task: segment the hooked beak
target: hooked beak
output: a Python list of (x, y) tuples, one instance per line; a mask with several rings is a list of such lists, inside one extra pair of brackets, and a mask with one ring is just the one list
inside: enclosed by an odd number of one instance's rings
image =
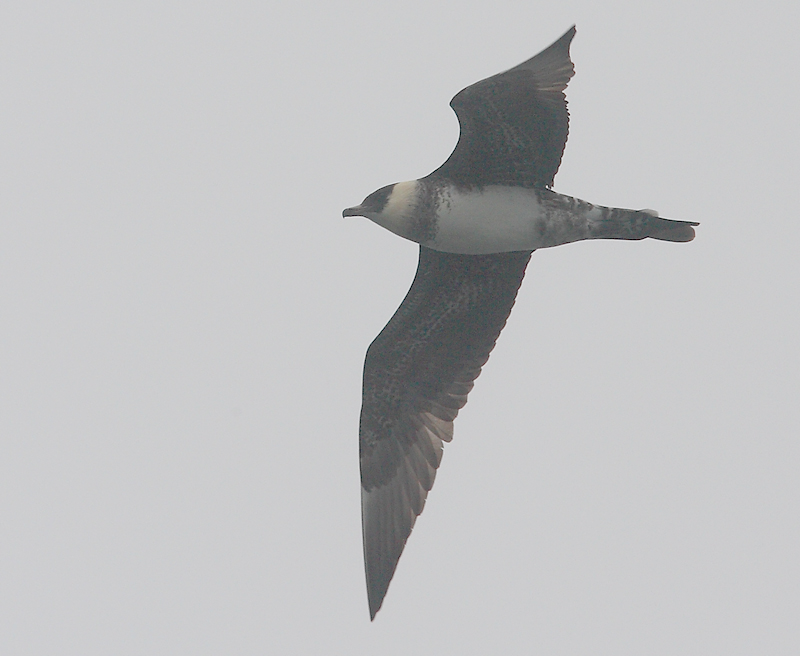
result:
[(354, 207), (343, 210), (342, 214), (343, 218), (345, 217), (358, 216), (363, 216), (361, 210), (361, 206)]

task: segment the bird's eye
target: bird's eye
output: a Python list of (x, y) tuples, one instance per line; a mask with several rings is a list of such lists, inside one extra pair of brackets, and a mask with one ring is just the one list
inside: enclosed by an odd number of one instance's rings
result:
[(384, 209), (392, 192), (394, 185), (388, 185), (374, 192), (367, 197), (364, 202), (363, 205), (374, 211), (379, 212)]

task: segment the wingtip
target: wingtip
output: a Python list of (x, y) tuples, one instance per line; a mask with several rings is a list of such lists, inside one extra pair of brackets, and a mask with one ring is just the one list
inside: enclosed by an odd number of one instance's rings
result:
[(372, 599), (369, 599), (369, 606), (370, 622), (374, 621), (375, 618), (382, 605), (383, 599), (381, 598), (375, 606)]
[(574, 24), (560, 37), (551, 45), (561, 44), (565, 44), (569, 49), (569, 46), (576, 33), (576, 25)]
[[(387, 581), (381, 580), (386, 577), (379, 577), (375, 575), (379, 573), (374, 570), (369, 556), (365, 551), (365, 562), (367, 590), (367, 598), (370, 617), (370, 621), (374, 621), (376, 615), (381, 608), (386, 595), (388, 591), (389, 584), (394, 573), (394, 567)], [(376, 578), (381, 579), (376, 582)], [(397, 563), (395, 561), (395, 568)]]
[(380, 581), (377, 585), (368, 578), (367, 585), (367, 589), (368, 605), (370, 617), (370, 621), (374, 621), (375, 617), (381, 608), (387, 594), (390, 581), (392, 577), (390, 576), (388, 581)]

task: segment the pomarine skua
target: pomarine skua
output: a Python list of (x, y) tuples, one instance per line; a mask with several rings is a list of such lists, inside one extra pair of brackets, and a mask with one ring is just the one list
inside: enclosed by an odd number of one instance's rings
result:
[(365, 357), (360, 425), (360, 457), (363, 543), (370, 618), (380, 609), (406, 542), (431, 490), (443, 453), (443, 443), (452, 440), (453, 424), (508, 318), (533, 250), (588, 239), (655, 239), (678, 242), (692, 241), (696, 223), (659, 218), (657, 212), (601, 207), (551, 190), (568, 137), (568, 113), (564, 90), (575, 71), (568, 50), (576, 31), (574, 26), (549, 47), (522, 64), (463, 89), (450, 101), (460, 123), (460, 136), (454, 151), (443, 165), (422, 179), (392, 184), (371, 193), (360, 205), (343, 210), (343, 216), (364, 216), (396, 234), (420, 244), (418, 268), (409, 292), (392, 318), (370, 346)]

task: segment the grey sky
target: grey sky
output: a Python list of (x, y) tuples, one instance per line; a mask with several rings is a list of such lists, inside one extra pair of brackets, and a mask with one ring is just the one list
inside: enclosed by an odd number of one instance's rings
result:
[[(800, 153), (797, 10), (790, 2), (449, 3), (429, 0), (401, 4), (296, 2), (275, 9), (268, 3), (5, 3), (0, 13), (0, 470), (0, 653), (16, 655), (199, 654), (796, 654), (800, 648), (800, 409), (800, 335), (797, 193)], [(664, 217), (701, 222), (692, 244), (586, 242), (535, 252), (508, 325), (458, 421), (433, 490), (406, 548), (381, 613), (369, 624), (361, 552), (357, 443), (361, 369), (366, 348), (397, 307), (413, 278), (417, 248), (364, 219), (341, 219), (341, 211), (382, 185), (427, 174), (448, 157), (459, 131), (448, 101), (460, 88), (534, 55), (575, 23), (570, 135), (555, 189), (603, 205), (657, 209)]]

